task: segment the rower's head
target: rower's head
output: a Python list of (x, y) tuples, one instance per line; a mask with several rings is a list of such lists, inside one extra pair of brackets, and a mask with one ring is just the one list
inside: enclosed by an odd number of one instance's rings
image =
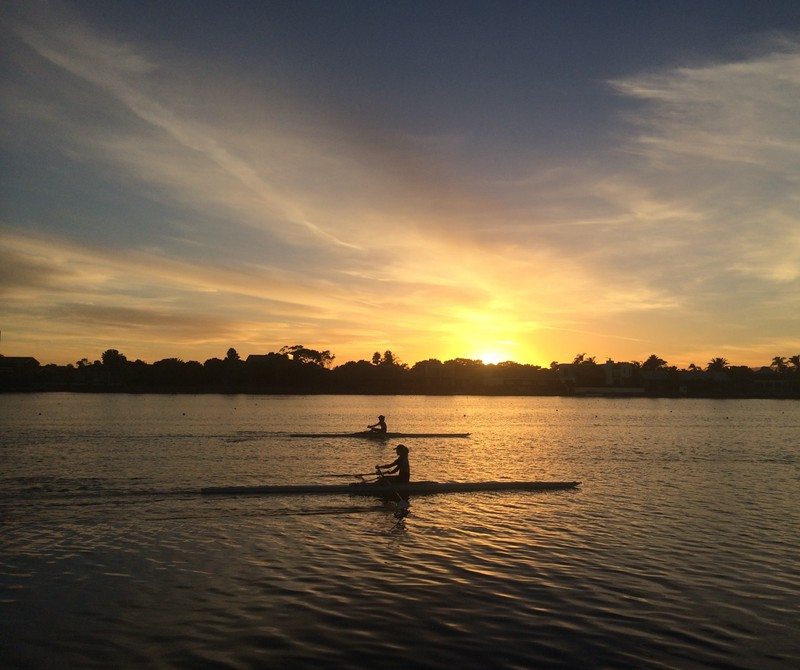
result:
[(398, 455), (403, 454), (408, 454), (409, 450), (405, 445), (399, 444), (396, 448), (396, 452)]
[(383, 415), (379, 415), (378, 418), (380, 420), (385, 420), (385, 416)]

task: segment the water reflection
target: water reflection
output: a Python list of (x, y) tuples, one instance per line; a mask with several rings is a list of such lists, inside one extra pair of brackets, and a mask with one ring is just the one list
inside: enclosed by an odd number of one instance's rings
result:
[(404, 512), (395, 500), (319, 496), (211, 498), (187, 494), (204, 486), (331, 482), (324, 473), (363, 471), (390, 460), (393, 444), (286, 441), (286, 428), (345, 430), (376, 403), (376, 398), (236, 398), (236, 413), (228, 399), (211, 397), (115, 398), (112, 407), (103, 398), (58, 396), (31, 400), (49, 418), (46, 424), (31, 420), (23, 398), (4, 397), (0, 407), (4, 468), (0, 502), (4, 547), (0, 563), (0, 616), (14, 645), (0, 649), (0, 661), (11, 667), (191, 667), (196, 660), (231, 667), (410, 667), (586, 667), (587, 658), (594, 667), (792, 667), (800, 651), (792, 616), (800, 597), (797, 563), (800, 510), (796, 440), (800, 403), (721, 403), (537, 398), (391, 398), (378, 401), (411, 430), (472, 431), (472, 438), (459, 443), (432, 440), (413, 443), (415, 480), (583, 479), (581, 490), (544, 493), (485, 493), (414, 496)]

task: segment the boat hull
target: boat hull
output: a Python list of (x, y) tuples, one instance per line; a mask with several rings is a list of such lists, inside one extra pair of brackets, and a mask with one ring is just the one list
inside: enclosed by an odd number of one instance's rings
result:
[(375, 496), (382, 497), (399, 495), (428, 495), (432, 494), (497, 491), (546, 491), (572, 489), (577, 487), (581, 482), (574, 481), (558, 482), (532, 481), (445, 482), (420, 481), (406, 484), (356, 483), (345, 485), (280, 485), (209, 487), (201, 489), (201, 494), (212, 495), (284, 495), (307, 494), (329, 494)]
[(383, 433), (371, 431), (361, 431), (352, 433), (295, 433), (290, 435), (290, 437), (297, 438), (356, 438), (377, 439), (442, 438), (465, 438), (470, 436), (470, 433), (417, 433), (391, 432)]

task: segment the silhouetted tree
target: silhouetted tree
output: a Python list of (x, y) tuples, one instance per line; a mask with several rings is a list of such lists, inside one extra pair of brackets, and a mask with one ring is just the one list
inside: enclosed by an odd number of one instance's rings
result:
[(667, 362), (654, 354), (653, 354), (648, 357), (648, 359), (641, 365), (641, 369), (647, 371), (655, 370), (665, 367)]
[(127, 361), (126, 356), (115, 349), (108, 349), (101, 355), (102, 363), (104, 366), (116, 368), (122, 367)]
[[(189, 391), (284, 393), (334, 392), (341, 393), (384, 393), (559, 394), (576, 392), (579, 388), (606, 387), (608, 369), (584, 353), (577, 354), (572, 363), (565, 365), (553, 361), (548, 369), (509, 361), (487, 365), (479, 360), (458, 358), (443, 362), (433, 359), (418, 362), (411, 369), (389, 350), (375, 353), (371, 362), (363, 360), (328, 369), (335, 357), (328, 351), (317, 351), (300, 345), (282, 347), (280, 353), (248, 356), (243, 362), (234, 348), (229, 349), (224, 359), (212, 358), (203, 364), (174, 358), (157, 361), (151, 365), (139, 360), (131, 362), (116, 349), (105, 350), (99, 360), (92, 362), (85, 358), (73, 365), (36, 367), (27, 385), (20, 383), (20, 372), (0, 356), (0, 388), (111, 391), (119, 390), (184, 392)], [(693, 363), (687, 367), (693, 374), (667, 366), (666, 362), (654, 354), (638, 365), (631, 378), (643, 383), (649, 395), (685, 395), (689, 397), (800, 397), (800, 354), (772, 359), (772, 370), (730, 365), (726, 358), (714, 358), (707, 365), (708, 375)]]
[(394, 355), (392, 351), (386, 350), (382, 356), (379, 352), (375, 352), (372, 357), (371, 361), (373, 366), (396, 366), (404, 368), (409, 367), (402, 363), (398, 357)]
[(357, 361), (349, 361), (333, 369), (331, 375), (337, 389), (346, 392), (365, 393), (377, 392), (382, 390), (376, 377), (376, 367), (366, 360), (361, 360)]
[(443, 368), (443, 363), (437, 359), (429, 359), (427, 360), (418, 362), (413, 365), (408, 372), (408, 378), (415, 389), (419, 389), (422, 392), (442, 393), (445, 392), (443, 376), (442, 372)]
[(785, 357), (777, 356), (772, 359), (771, 366), (777, 373), (781, 374), (786, 371), (787, 367), (787, 360)]
[(711, 360), (708, 364), (706, 369), (710, 372), (721, 372), (727, 369), (728, 365), (728, 361), (723, 357), (716, 357)]
[(185, 362), (178, 358), (169, 358), (154, 362), (152, 366), (152, 381), (159, 386), (168, 388), (175, 387), (196, 387), (202, 384), (204, 376), (204, 367), (197, 361)]
[(430, 381), (441, 377), (441, 372), (444, 364), (438, 359), (429, 359), (427, 360), (418, 362), (413, 365), (410, 371), (412, 374), (412, 378), (421, 380)]
[(291, 346), (285, 346), (280, 349), (279, 353), (289, 356), (292, 360), (301, 363), (311, 363), (326, 368), (330, 367), (335, 357), (329, 350), (321, 351), (307, 348), (302, 345), (293, 345)]
[(146, 385), (151, 366), (139, 359), (128, 363), (127, 366), (126, 378), (128, 383), (134, 386)]
[(216, 357), (206, 360), (203, 364), (204, 378), (208, 384), (216, 385), (225, 383), (230, 380), (230, 370), (231, 366), (221, 359)]

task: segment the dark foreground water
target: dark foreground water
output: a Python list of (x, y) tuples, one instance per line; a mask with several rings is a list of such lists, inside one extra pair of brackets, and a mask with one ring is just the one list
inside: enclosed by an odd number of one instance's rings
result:
[[(0, 395), (0, 667), (305, 668), (795, 668), (800, 657), (800, 480), (800, 403), (795, 401), (619, 400), (558, 398)], [(202, 486), (349, 481), (329, 475), (364, 472), (393, 458), (393, 445), (349, 439), (292, 439), (288, 432), (358, 430), (381, 414), (386, 414), (392, 430), (472, 432), (470, 439), (409, 441), (413, 478), (447, 480), (543, 479), (584, 481), (576, 492), (452, 494), (412, 498), (409, 516), (402, 518), (392, 503), (346, 496), (210, 497), (197, 493)]]

